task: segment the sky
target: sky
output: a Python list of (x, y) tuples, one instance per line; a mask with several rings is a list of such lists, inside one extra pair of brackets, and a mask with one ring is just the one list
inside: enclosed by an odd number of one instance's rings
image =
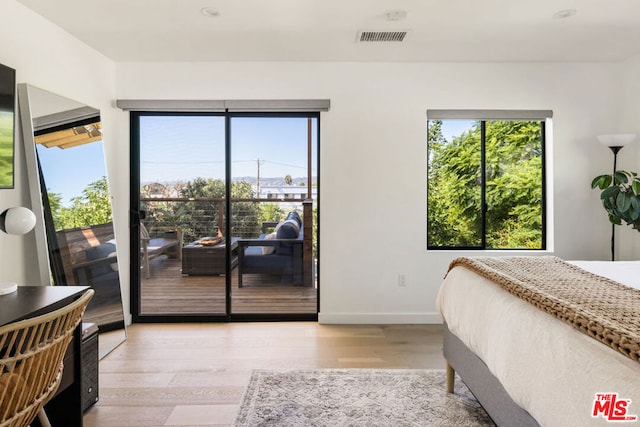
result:
[(443, 120), (441, 130), (442, 128), (442, 133), (448, 142), (450, 142), (456, 137), (460, 136), (464, 132), (470, 129), (478, 120), (454, 120), (450, 119), (448, 120)]
[[(140, 133), (141, 183), (184, 181), (198, 177), (225, 178), (224, 129), (225, 118), (218, 116), (141, 116)], [(307, 118), (263, 117), (235, 117), (231, 119), (232, 177), (257, 176), (259, 160), (261, 177), (307, 177)], [(312, 135), (314, 146), (312, 153), (317, 154), (316, 129), (317, 120), (314, 119)], [(313, 170), (313, 176), (317, 175), (317, 171)]]
[(47, 148), (41, 145), (37, 145), (37, 151), (46, 186), (48, 192), (61, 194), (62, 198), (61, 202), (63, 206), (69, 206), (71, 198), (80, 196), (82, 192), (89, 184), (98, 180), (106, 175), (103, 145), (102, 141), (97, 141), (66, 149), (55, 148)]
[[(224, 178), (224, 118), (216, 116), (142, 116), (141, 121), (141, 182), (163, 182), (184, 181), (198, 177)], [(260, 158), (260, 177), (306, 177), (307, 118), (243, 118), (233, 118), (232, 129), (233, 152), (232, 157), (232, 177), (256, 176)], [(36, 146), (48, 192), (61, 194), (63, 206), (69, 206), (72, 198), (79, 196), (88, 185), (106, 175), (103, 142), (98, 141), (66, 149)], [(314, 144), (313, 152), (317, 154), (316, 134), (316, 121), (314, 120), (313, 138)]]
[[(141, 142), (142, 182), (156, 181), (153, 176), (165, 176), (165, 181), (172, 181), (174, 176), (183, 180), (199, 176), (224, 177), (224, 117), (159, 117), (142, 117), (147, 121), (142, 138), (149, 137), (149, 145), (145, 147), (145, 142)], [(288, 174), (293, 177), (306, 176), (307, 118), (262, 118), (234, 117), (231, 122), (232, 156), (232, 177), (256, 176), (258, 158), (260, 162), (260, 177), (283, 177)], [(459, 136), (476, 124), (477, 120), (444, 120), (442, 127), (443, 135), (450, 141)], [(190, 172), (185, 172), (185, 164), (193, 168)], [(181, 141), (177, 151), (173, 141)], [(314, 145), (316, 135), (314, 122)], [(188, 146), (190, 150), (180, 150)], [(318, 151), (314, 146), (314, 155)]]
[[(168, 116), (141, 116), (141, 166), (141, 183), (185, 181), (198, 177), (224, 178), (224, 116)], [(261, 177), (306, 177), (307, 118), (295, 118), (233, 117), (231, 124), (232, 154), (232, 177), (257, 176), (259, 159)], [(61, 194), (63, 205), (68, 206), (71, 199), (80, 195), (88, 185), (106, 175), (102, 140), (64, 150), (57, 148), (48, 149), (39, 145), (38, 152), (48, 191)], [(474, 121), (462, 120), (444, 120), (442, 127), (443, 134), (449, 141), (471, 127)], [(316, 127), (318, 122), (313, 119), (313, 154), (317, 155)], [(318, 165), (315, 157), (312, 165)], [(312, 176), (318, 176), (315, 168)]]

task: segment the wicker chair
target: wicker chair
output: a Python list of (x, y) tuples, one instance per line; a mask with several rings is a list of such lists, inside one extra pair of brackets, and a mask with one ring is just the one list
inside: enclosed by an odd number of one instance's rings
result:
[(94, 291), (90, 289), (85, 292), (82, 297), (64, 307), (46, 314), (0, 327), (0, 427), (24, 427), (33, 421), (37, 415), (43, 426), (50, 425), (43, 408), (46, 403), (54, 396), (60, 384), (62, 377), (64, 355), (89, 301), (93, 297)]

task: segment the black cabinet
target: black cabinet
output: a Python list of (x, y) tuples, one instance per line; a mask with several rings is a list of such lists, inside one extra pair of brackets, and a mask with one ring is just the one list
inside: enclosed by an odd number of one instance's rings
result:
[(98, 392), (98, 368), (99, 364), (98, 349), (98, 326), (94, 323), (82, 323), (82, 330), (81, 361), (81, 370), (82, 410), (85, 411), (98, 401), (99, 397)]

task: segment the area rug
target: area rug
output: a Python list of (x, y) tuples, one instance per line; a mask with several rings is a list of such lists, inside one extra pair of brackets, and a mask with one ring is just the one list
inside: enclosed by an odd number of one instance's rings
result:
[(354, 427), (391, 426), (495, 426), (464, 384), (457, 377), (454, 394), (446, 394), (446, 376), (444, 370), (353, 369), (319, 369), (315, 370), (254, 370), (243, 399), (234, 426), (238, 427), (259, 426), (298, 427), (306, 426), (323, 427), (350, 426)]

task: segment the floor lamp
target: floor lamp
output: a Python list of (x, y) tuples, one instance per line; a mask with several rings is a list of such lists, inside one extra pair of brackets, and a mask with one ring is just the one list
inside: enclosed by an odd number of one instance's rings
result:
[[(600, 143), (608, 147), (612, 151), (614, 156), (612, 178), (617, 168), (617, 154), (623, 147), (633, 142), (636, 136), (635, 134), (610, 134), (606, 135), (599, 135), (597, 138)], [(612, 224), (611, 237), (611, 260), (615, 261), (615, 224)]]

